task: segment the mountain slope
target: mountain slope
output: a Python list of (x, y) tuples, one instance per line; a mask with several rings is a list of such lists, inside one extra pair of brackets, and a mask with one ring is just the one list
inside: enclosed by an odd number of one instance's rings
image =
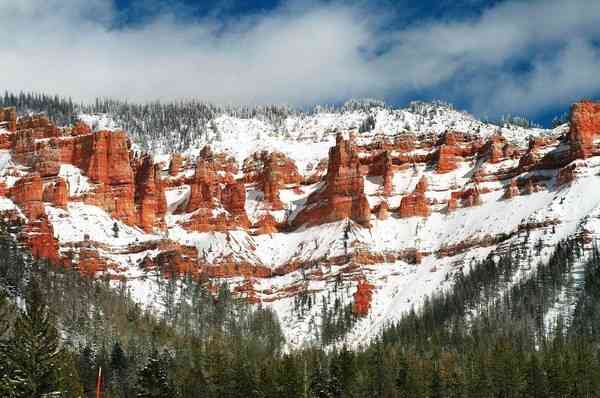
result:
[[(514, 282), (531, 275), (538, 262), (548, 260), (558, 241), (577, 235), (590, 242), (599, 231), (598, 217), (600, 194), (593, 187), (599, 182), (600, 150), (600, 105), (583, 101), (573, 106), (570, 124), (548, 130), (486, 124), (469, 115), (438, 104), (413, 103), (408, 109), (369, 108), (339, 112), (289, 115), (277, 124), (258, 118), (241, 119), (224, 113), (204, 123), (203, 133), (182, 153), (169, 154), (161, 140), (145, 144), (156, 151), (146, 156), (109, 115), (82, 114), (75, 125), (59, 129), (42, 116), (19, 117), (13, 109), (0, 112), (2, 210), (4, 218), (25, 225), (20, 239), (31, 247), (33, 254), (90, 274), (106, 273), (118, 280), (126, 280), (136, 300), (162, 310), (156, 299), (155, 268), (167, 275), (190, 274), (200, 279), (227, 279), (234, 291), (252, 302), (261, 302), (277, 311), (290, 347), (323, 339), (323, 325), (332, 317), (342, 317), (348, 309), (355, 314), (338, 337), (355, 345), (365, 342), (435, 291), (452, 288), (455, 273), (468, 271), (472, 262), (513, 249), (520, 252), (523, 266), (514, 276)], [(324, 309), (336, 307), (338, 312), (326, 316)]]

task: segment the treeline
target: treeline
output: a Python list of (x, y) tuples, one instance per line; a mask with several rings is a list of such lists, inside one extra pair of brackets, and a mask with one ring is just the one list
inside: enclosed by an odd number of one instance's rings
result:
[[(61, 126), (71, 124), (79, 113), (95, 114), (100, 113), (110, 114), (117, 124), (129, 133), (134, 141), (145, 151), (159, 150), (168, 152), (185, 150), (216, 127), (212, 121), (223, 114), (245, 119), (254, 118), (270, 123), (276, 130), (284, 130), (286, 118), (293, 116), (307, 116), (323, 112), (369, 111), (373, 107), (386, 107), (385, 103), (373, 99), (350, 100), (340, 106), (316, 106), (311, 109), (298, 110), (286, 105), (262, 105), (252, 106), (220, 105), (197, 100), (188, 100), (168, 102), (155, 102), (140, 104), (106, 98), (99, 98), (90, 103), (75, 103), (70, 99), (39, 93), (12, 93), (6, 92), (0, 98), (0, 107), (16, 106), (20, 115), (41, 112), (47, 114), (52, 121)], [(217, 138), (219, 132), (213, 131)]]

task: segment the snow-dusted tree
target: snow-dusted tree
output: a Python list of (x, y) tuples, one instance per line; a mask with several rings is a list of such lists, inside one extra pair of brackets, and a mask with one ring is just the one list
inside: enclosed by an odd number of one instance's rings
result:
[(163, 360), (159, 355), (158, 350), (153, 350), (146, 364), (138, 374), (137, 388), (137, 392), (136, 396), (140, 398), (153, 398), (176, 397), (176, 392), (174, 387), (168, 376), (165, 362)]
[(53, 318), (44, 300), (43, 294), (34, 278), (31, 284), (26, 301), (25, 310), (19, 313), (15, 321), (14, 332), (6, 352), (6, 363), (10, 373), (9, 377), (16, 390), (18, 397), (42, 397), (59, 396), (60, 376), (61, 367), (64, 357), (59, 345), (59, 339), (57, 330), (53, 323)]

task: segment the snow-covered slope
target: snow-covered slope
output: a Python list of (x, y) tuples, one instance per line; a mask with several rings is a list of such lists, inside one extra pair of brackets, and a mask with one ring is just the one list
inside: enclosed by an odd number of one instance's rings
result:
[[(355, 345), (364, 343), (435, 291), (452, 288), (453, 274), (468, 271), (473, 262), (513, 249), (545, 262), (559, 240), (582, 235), (594, 238), (599, 232), (600, 191), (593, 189), (600, 181), (600, 153), (593, 130), (589, 153), (579, 156), (579, 148), (588, 145), (584, 134), (569, 134), (575, 128), (566, 124), (553, 130), (531, 129), (508, 125), (502, 127), (482, 122), (470, 115), (439, 104), (414, 103), (404, 110), (375, 107), (365, 110), (291, 115), (277, 125), (258, 118), (242, 119), (224, 113), (205, 123), (205, 134), (181, 154), (172, 154), (159, 141), (151, 145), (160, 149), (148, 159), (138, 152), (141, 145), (127, 145), (111, 115), (80, 115), (91, 130), (45, 130), (33, 138), (34, 149), (9, 145), (0, 155), (0, 179), (7, 190), (1, 210), (22, 213), (35, 233), (50, 233), (56, 240), (58, 262), (84, 264), (87, 271), (112, 274), (118, 281), (127, 280), (135, 299), (160, 311), (154, 269), (227, 280), (237, 293), (273, 308), (279, 316), (290, 348), (318, 340), (323, 307), (338, 299), (341, 307), (354, 309), (354, 325), (343, 340)], [(353, 307), (358, 283), (366, 282), (373, 286), (366, 312)], [(515, 275), (515, 280), (528, 276), (538, 263), (533, 260)], [(30, 188), (37, 183), (34, 175), (42, 175), (39, 192)], [(313, 305), (305, 307), (298, 298), (308, 296)], [(43, 211), (32, 205), (43, 201)], [(30, 238), (34, 251), (40, 243)], [(51, 247), (38, 251), (47, 256)], [(592, 116), (600, 123), (600, 111)]]

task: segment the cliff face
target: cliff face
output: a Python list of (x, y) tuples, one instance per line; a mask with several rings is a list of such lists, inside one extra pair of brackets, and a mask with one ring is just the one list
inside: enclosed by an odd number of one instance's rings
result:
[(339, 284), (359, 321), (392, 310), (383, 307), (381, 295), (401, 306), (418, 293), (431, 293), (465, 264), (516, 245), (527, 252), (529, 243), (543, 241), (550, 248), (555, 239), (598, 234), (595, 223), (600, 197), (593, 188), (600, 177), (600, 104), (584, 101), (572, 106), (571, 125), (544, 131), (496, 127), (452, 114), (460, 123), (445, 120), (435, 131), (413, 129), (408, 133), (402, 125), (425, 116), (401, 113), (380, 122), (372, 132), (357, 134), (346, 127), (335, 129), (320, 127), (331, 115), (297, 128), (292, 141), (247, 144), (241, 132), (238, 140), (196, 147), (182, 154), (138, 154), (124, 131), (93, 131), (83, 122), (59, 129), (42, 116), (17, 119), (15, 110), (0, 110), (0, 166), (0, 216), (23, 224), (19, 238), (37, 255), (61, 264), (74, 266), (91, 275), (106, 272), (125, 278), (159, 268), (170, 276), (189, 274), (199, 279), (230, 278), (237, 292), (253, 302), (286, 301), (301, 293), (326, 294)]

